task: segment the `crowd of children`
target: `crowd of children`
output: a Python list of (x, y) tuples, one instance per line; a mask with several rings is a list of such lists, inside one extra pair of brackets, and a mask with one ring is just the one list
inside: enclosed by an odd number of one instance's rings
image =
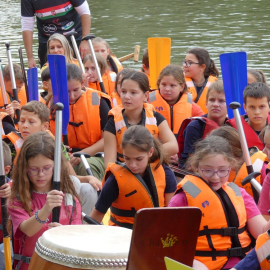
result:
[[(37, 239), (47, 230), (57, 226), (82, 223), (82, 211), (89, 215), (100, 224), (108, 210), (110, 210), (109, 225), (132, 229), (136, 212), (141, 208), (195, 206), (201, 209), (202, 217), (196, 249), (195, 258), (210, 269), (247, 269), (248, 265), (254, 265), (254, 269), (270, 269), (270, 265), (262, 249), (267, 250), (270, 228), (269, 214), (270, 204), (270, 162), (270, 130), (269, 115), (270, 89), (261, 70), (248, 69), (248, 84), (243, 93), (245, 114), (241, 118), (253, 167), (262, 174), (255, 179), (263, 186), (257, 207), (250, 184), (242, 186), (242, 180), (248, 175), (235, 119), (228, 119), (224, 88), (217, 69), (207, 50), (203, 48), (193, 48), (188, 50), (181, 66), (172, 64), (163, 68), (157, 79), (158, 89), (152, 90), (149, 86), (150, 67), (147, 48), (144, 52), (141, 71), (124, 68), (112, 52), (108, 43), (99, 37), (92, 40), (95, 55), (86, 55), (82, 60), (85, 70), (85, 74), (81, 69), (71, 47), (65, 37), (56, 33), (49, 38), (47, 45), (48, 54), (66, 55), (70, 119), (67, 128), (67, 145), (62, 144), (60, 192), (53, 189), (53, 181), (56, 120), (50, 70), (47, 62), (41, 69), (41, 76), (44, 92), (40, 93), (40, 100), (27, 102), (21, 67), (13, 63), (19, 101), (14, 100), (8, 65), (4, 67), (3, 74), (8, 105), (3, 103), (4, 98), (0, 94), (1, 120), (6, 184), (0, 187), (0, 198), (7, 198), (7, 209), (10, 217), (7, 227), (14, 241), (14, 253), (22, 256), (16, 263), (20, 269), (28, 269)], [(169, 163), (177, 164), (185, 175), (178, 184)], [(92, 175), (88, 175), (83, 161), (73, 153), (91, 155), (87, 159)], [(52, 222), (52, 211), (54, 207), (60, 207), (59, 223)], [(3, 238), (0, 230), (0, 269), (4, 269), (3, 256)], [(106, 93), (102, 93), (94, 59), (96, 58)], [(15, 110), (20, 110), (20, 121), (15, 116)]]

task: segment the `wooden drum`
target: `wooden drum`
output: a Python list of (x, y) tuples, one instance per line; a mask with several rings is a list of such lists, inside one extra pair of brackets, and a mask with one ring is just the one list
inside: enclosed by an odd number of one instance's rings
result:
[(36, 244), (35, 251), (30, 262), (29, 270), (42, 270), (87, 269), (99, 269), (99, 270), (111, 268), (121, 270), (126, 269), (127, 261), (131, 240), (132, 230), (113, 226), (91, 225), (71, 225), (67, 226), (60, 226), (46, 231), (38, 240)]

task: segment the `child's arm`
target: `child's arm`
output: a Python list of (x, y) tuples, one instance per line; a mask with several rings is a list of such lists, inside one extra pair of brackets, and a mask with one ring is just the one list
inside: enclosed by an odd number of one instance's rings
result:
[(10, 104), (5, 107), (7, 108), (3, 108), (3, 112), (4, 112), (10, 115), (13, 120), (14, 116), (14, 110), (12, 105)]
[(107, 131), (104, 131), (104, 158), (105, 168), (107, 168), (108, 164), (111, 163), (115, 163), (117, 159), (117, 143), (116, 136), (113, 134)]
[(11, 194), (11, 188), (9, 184), (7, 183), (6, 183), (0, 187), (0, 198), (9, 198)]
[[(49, 216), (51, 213), (53, 208), (56, 207), (61, 207), (64, 195), (62, 191), (52, 190), (47, 194), (46, 203), (38, 213), (37, 215), (39, 220), (44, 221), (46, 221)], [(21, 231), (29, 237), (31, 237), (34, 235), (42, 228), (43, 224), (42, 224), (36, 219), (35, 215), (24, 221), (20, 224), (19, 228)]]
[(100, 212), (94, 208), (91, 213), (90, 216), (92, 218), (99, 223), (101, 223), (105, 214), (104, 214)]
[(170, 193), (165, 193), (165, 206), (168, 206), (169, 204), (169, 203), (174, 195), (174, 192)]

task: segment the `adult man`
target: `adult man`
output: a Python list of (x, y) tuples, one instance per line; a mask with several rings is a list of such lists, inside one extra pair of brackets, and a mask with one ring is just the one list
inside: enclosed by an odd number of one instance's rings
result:
[(33, 42), (33, 32), (35, 20), (35, 15), (37, 19), (37, 24), (39, 44), (39, 48), (38, 52), (40, 64), (42, 67), (46, 61), (47, 48), (46, 46), (49, 36), (57, 32), (66, 35), (72, 31), (76, 31), (78, 34), (76, 39), (82, 58), (89, 52), (89, 46), (86, 40), (81, 42), (82, 37), (90, 34), (91, 20), (89, 6), (86, 0), (21, 0), (21, 16), (23, 38), (28, 60), (28, 67), (31, 68), (37, 66), (33, 56), (32, 46)]

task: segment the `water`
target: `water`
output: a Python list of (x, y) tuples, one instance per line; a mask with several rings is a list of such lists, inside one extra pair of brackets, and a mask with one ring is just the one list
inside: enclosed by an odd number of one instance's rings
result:
[[(106, 0), (102, 1), (88, 0), (92, 15), (92, 22), (91, 33), (104, 38), (109, 42), (114, 53), (119, 57), (133, 52), (136, 43), (141, 46), (140, 63), (135, 63), (131, 60), (123, 63), (125, 67), (137, 68), (141, 67), (141, 63), (143, 49), (147, 47), (147, 37), (168, 37), (172, 38), (171, 62), (179, 65), (190, 47), (199, 46), (206, 48), (220, 70), (219, 55), (226, 52), (246, 51), (248, 56), (248, 67), (263, 70), (270, 81), (270, 67), (269, 48), (270, 34), (267, 28), (269, 22), (270, 6), (268, 0), (225, 0), (221, 1), (215, 0), (192, 0), (188, 1), (174, 0), (169, 1), (151, 0), (126, 1), (122, 0), (112, 1)], [(0, 0), (0, 57), (5, 65), (7, 62), (4, 42), (10, 40), (13, 60), (19, 62), (17, 48), (23, 45), (20, 18), (20, 0)], [(37, 60), (37, 34), (35, 29), (34, 36), (34, 55)]]

